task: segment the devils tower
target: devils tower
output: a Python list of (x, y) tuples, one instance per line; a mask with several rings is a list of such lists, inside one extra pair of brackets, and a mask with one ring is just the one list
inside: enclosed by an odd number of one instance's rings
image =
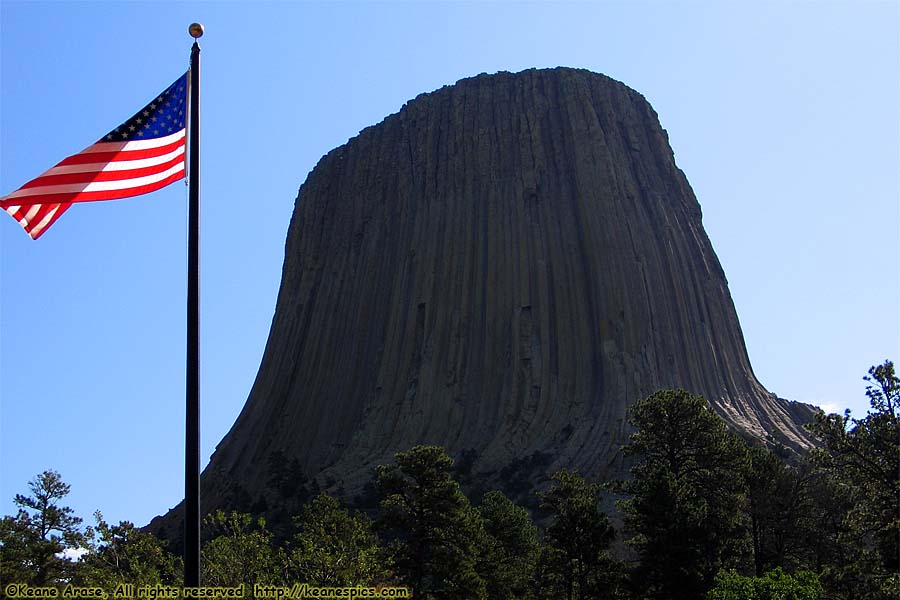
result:
[(501, 488), (512, 479), (533, 484), (563, 466), (596, 478), (621, 474), (620, 447), (630, 435), (625, 412), (631, 403), (660, 389), (679, 387), (704, 396), (737, 431), (800, 448), (808, 444), (802, 428), (812, 409), (774, 397), (754, 377), (724, 273), (702, 226), (700, 207), (651, 106), (639, 93), (608, 77), (582, 70), (562, 68), (478, 76), (421, 96), (321, 159), (300, 189), (287, 238), (281, 288), (262, 364), (243, 411), (215, 452), (203, 478), (204, 505), (218, 503), (235, 484), (254, 495), (265, 489), (267, 461), (277, 452), (298, 460), (304, 472), (322, 485), (352, 494), (370, 480), (373, 467), (416, 444), (437, 444), (465, 460), (472, 475)]

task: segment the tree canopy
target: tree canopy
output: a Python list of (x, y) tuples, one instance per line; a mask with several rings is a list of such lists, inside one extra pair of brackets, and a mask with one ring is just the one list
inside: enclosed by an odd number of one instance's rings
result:
[[(233, 498), (243, 511), (215, 511), (204, 519), (202, 565), (203, 585), (233, 587), (243, 583), (251, 596), (254, 585), (409, 586), (417, 598), (437, 600), (589, 600), (893, 600), (900, 597), (900, 384), (890, 360), (868, 370), (866, 393), (872, 406), (864, 418), (822, 413), (810, 427), (820, 446), (806, 456), (792, 455), (769, 442), (747, 442), (734, 434), (703, 398), (681, 390), (663, 390), (635, 402), (629, 413), (634, 432), (623, 451), (632, 477), (621, 482), (591, 482), (575, 471), (560, 470), (532, 492), (534, 515), (499, 491), (486, 492), (475, 507), (456, 478), (461, 473), (471, 478), (471, 452), (466, 468), (454, 471), (454, 460), (440, 447), (418, 446), (396, 454), (393, 462), (377, 467), (370, 488), (377, 503), (368, 514), (346, 508), (340, 499), (318, 491), (332, 484), (307, 479), (296, 461), (275, 454), (269, 461), (270, 483), (265, 493), (254, 497), (244, 489)], [(81, 519), (62, 503), (71, 489), (56, 471), (47, 470), (28, 482), (28, 493), (14, 496), (17, 514), (0, 519), (0, 581), (38, 586), (71, 584), (112, 589), (121, 584), (178, 586), (181, 582), (182, 562), (168, 551), (165, 542), (125, 521), (112, 525), (97, 511), (94, 526), (83, 528)], [(619, 496), (617, 516), (603, 513), (604, 488)], [(516, 492), (528, 482), (516, 477)], [(275, 516), (277, 533), (267, 524)]]
[(709, 406), (705, 399), (682, 390), (663, 390), (635, 403), (630, 412), (630, 421), (637, 429), (624, 451), (636, 461), (631, 470), (633, 478), (624, 482), (622, 488), (629, 497), (619, 504), (625, 515), (626, 529), (632, 533), (630, 543), (638, 551), (640, 562), (633, 575), (634, 587), (649, 597), (670, 600), (698, 598), (708, 589), (719, 569), (736, 565), (748, 550), (742, 510), (745, 499), (745, 487), (749, 464), (749, 455), (745, 444), (729, 431), (725, 423)]

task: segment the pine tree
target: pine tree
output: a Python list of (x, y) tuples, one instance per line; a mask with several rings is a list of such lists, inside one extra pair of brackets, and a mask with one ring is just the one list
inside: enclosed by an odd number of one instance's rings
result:
[(500, 491), (492, 491), (485, 494), (478, 509), (487, 536), (482, 555), (482, 565), (478, 568), (485, 578), (488, 598), (499, 600), (507, 600), (527, 597), (539, 550), (537, 535), (538, 531), (526, 509), (515, 504)]
[(70, 488), (56, 471), (46, 470), (28, 483), (32, 496), (17, 494), (13, 500), (19, 510), (15, 517), (5, 516), (0, 523), (0, 581), (32, 584), (38, 586), (67, 582), (71, 579), (75, 564), (60, 555), (63, 551), (81, 549), (86, 542), (80, 529), (81, 519), (75, 516), (72, 508), (59, 506), (58, 502), (68, 495)]
[(801, 571), (791, 575), (785, 572), (779, 567), (757, 577), (750, 577), (742, 576), (733, 571), (722, 571), (717, 575), (714, 588), (706, 594), (706, 600), (819, 600), (823, 592), (823, 588), (815, 573), (808, 571)]
[(748, 499), (747, 510), (752, 538), (755, 572), (758, 577), (779, 566), (793, 572), (799, 569), (816, 568), (816, 552), (821, 540), (821, 524), (816, 522), (821, 514), (816, 508), (814, 494), (820, 476), (809, 462), (804, 460), (789, 465), (765, 447), (750, 447), (751, 466), (748, 476)]
[(351, 516), (334, 497), (322, 493), (305, 506), (300, 517), (296, 519), (299, 531), (294, 537), (287, 555), (289, 580), (308, 582), (313, 585), (339, 587), (368, 586), (383, 582), (388, 577), (380, 565), (381, 550), (369, 519), (360, 514)]
[(80, 586), (101, 587), (107, 590), (115, 590), (119, 584), (132, 584), (137, 586), (163, 584), (172, 586), (181, 585), (183, 570), (181, 560), (165, 550), (162, 543), (153, 535), (135, 527), (132, 522), (124, 521), (112, 526), (104, 520), (101, 512), (95, 512), (96, 526), (87, 533), (89, 552), (82, 557), (78, 566), (77, 579)]
[(234, 512), (227, 514), (221, 510), (204, 518), (205, 537), (211, 538), (202, 546), (201, 561), (201, 580), (205, 586), (233, 587), (243, 584), (245, 588), (245, 596), (251, 597), (254, 584), (267, 585), (278, 584), (283, 581), (282, 566), (284, 562), (279, 548), (274, 547), (271, 534), (266, 528), (264, 519), (260, 518), (255, 520), (248, 514)]
[(632, 574), (632, 585), (646, 597), (669, 600), (698, 599), (712, 586), (713, 579), (720, 569), (738, 564), (750, 550), (743, 518), (745, 479), (749, 466), (748, 452), (742, 441), (727, 430), (727, 426), (703, 398), (681, 390), (664, 390), (634, 404), (630, 412), (630, 421), (637, 429), (624, 451), (637, 461), (631, 471), (633, 479), (623, 482), (622, 489), (632, 497), (620, 503), (631, 537), (630, 542), (639, 554), (640, 564)]
[(600, 511), (601, 489), (600, 484), (589, 484), (579, 474), (563, 470), (553, 474), (551, 488), (539, 495), (540, 509), (550, 516), (551, 521), (544, 533), (544, 547), (541, 556), (542, 596), (559, 597), (567, 600), (605, 598), (612, 596), (617, 589), (619, 568), (609, 553), (609, 547), (615, 536), (615, 531), (606, 514)]
[(866, 417), (854, 420), (848, 410), (843, 416), (821, 414), (812, 429), (820, 438), (823, 448), (815, 454), (815, 459), (845, 497), (846, 513), (840, 525), (841, 557), (826, 570), (826, 580), (841, 585), (856, 598), (890, 598), (900, 593), (900, 383), (891, 360), (881, 365), (870, 367), (866, 392), (871, 408)]
[(451, 475), (453, 461), (442, 448), (434, 446), (417, 446), (408, 451), (395, 454), (396, 464), (379, 466), (376, 471), (376, 486), (381, 497), (379, 527), (391, 542), (392, 560), (399, 574), (412, 589), (413, 597), (422, 599), (475, 600), (486, 598), (486, 585), (477, 568), (480, 550), (486, 538), (481, 519)]

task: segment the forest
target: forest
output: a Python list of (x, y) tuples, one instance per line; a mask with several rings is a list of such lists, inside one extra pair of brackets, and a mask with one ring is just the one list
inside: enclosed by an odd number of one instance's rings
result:
[[(295, 462), (275, 455), (270, 462), (268, 499), (248, 499), (231, 512), (218, 511), (204, 518), (201, 576), (203, 586), (240, 587), (252, 598), (254, 585), (310, 585), (340, 588), (396, 586), (410, 589), (413, 598), (457, 600), (565, 599), (678, 600), (883, 600), (900, 598), (900, 383), (891, 360), (868, 370), (866, 393), (871, 407), (865, 417), (820, 413), (808, 427), (818, 446), (801, 457), (771, 440), (766, 444), (736, 436), (703, 398), (681, 390), (662, 390), (634, 403), (628, 414), (634, 433), (623, 451), (631, 463), (630, 477), (616, 481), (589, 481), (577, 472), (556, 471), (545, 489), (535, 492), (529, 507), (518, 505), (498, 490), (468, 498), (460, 483), (460, 463), (438, 446), (418, 446), (396, 454), (394, 463), (378, 466), (372, 479), (373, 508), (363, 511), (319, 490), (305, 478)], [(98, 510), (89, 526), (64, 503), (71, 488), (57, 471), (46, 470), (27, 483), (27, 492), (14, 497), (18, 512), (0, 520), (0, 575), (4, 597), (10, 597), (10, 583), (37, 587), (74, 585), (114, 590), (119, 584), (180, 586), (182, 561), (166, 542), (129, 522), (108, 523)]]

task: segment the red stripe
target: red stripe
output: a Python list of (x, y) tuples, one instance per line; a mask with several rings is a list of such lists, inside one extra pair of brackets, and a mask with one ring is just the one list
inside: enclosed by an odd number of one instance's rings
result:
[(19, 205), (23, 208), (37, 204), (85, 202), (126, 198), (140, 195), (154, 191), (181, 179), (185, 176), (183, 168), (171, 176), (155, 183), (130, 188), (115, 190), (108, 190), (89, 192), (73, 192), (39, 195), (18, 199), (0, 201), (0, 207)]
[[(179, 163), (184, 162), (184, 156), (180, 154), (167, 162), (152, 166), (118, 171), (93, 171), (53, 175), (41, 176), (23, 185), (20, 189), (26, 189), (45, 186), (81, 183), (88, 183), (100, 181), (111, 181), (126, 180), (134, 178), (157, 174), (165, 171)], [(106, 164), (99, 166), (104, 169)]]
[[(132, 150), (121, 149), (102, 152), (89, 152), (95, 145), (63, 160), (55, 166), (64, 166), (81, 164), (102, 163), (112, 162), (118, 160), (132, 160), (157, 157), (173, 151), (179, 147), (185, 145), (185, 138), (181, 138), (171, 143), (158, 147)], [(122, 143), (123, 148), (126, 143)]]
[[(72, 204), (65, 204), (59, 205), (57, 203), (52, 203), (41, 206), (34, 217), (28, 220), (23, 226), (27, 234), (35, 240), (39, 238)], [(34, 236), (32, 232), (43, 220), (50, 211), (57, 206), (59, 207), (55, 214), (45, 226)], [(13, 218), (21, 222), (32, 207), (23, 207), (12, 214)]]
[(32, 231), (36, 225), (38, 225), (46, 212), (42, 212), (40, 219), (36, 219), (25, 228), (27, 233), (35, 240), (39, 239), (56, 221), (71, 205), (71, 203), (66, 203), (61, 205), (55, 214), (39, 233), (32, 235)]

